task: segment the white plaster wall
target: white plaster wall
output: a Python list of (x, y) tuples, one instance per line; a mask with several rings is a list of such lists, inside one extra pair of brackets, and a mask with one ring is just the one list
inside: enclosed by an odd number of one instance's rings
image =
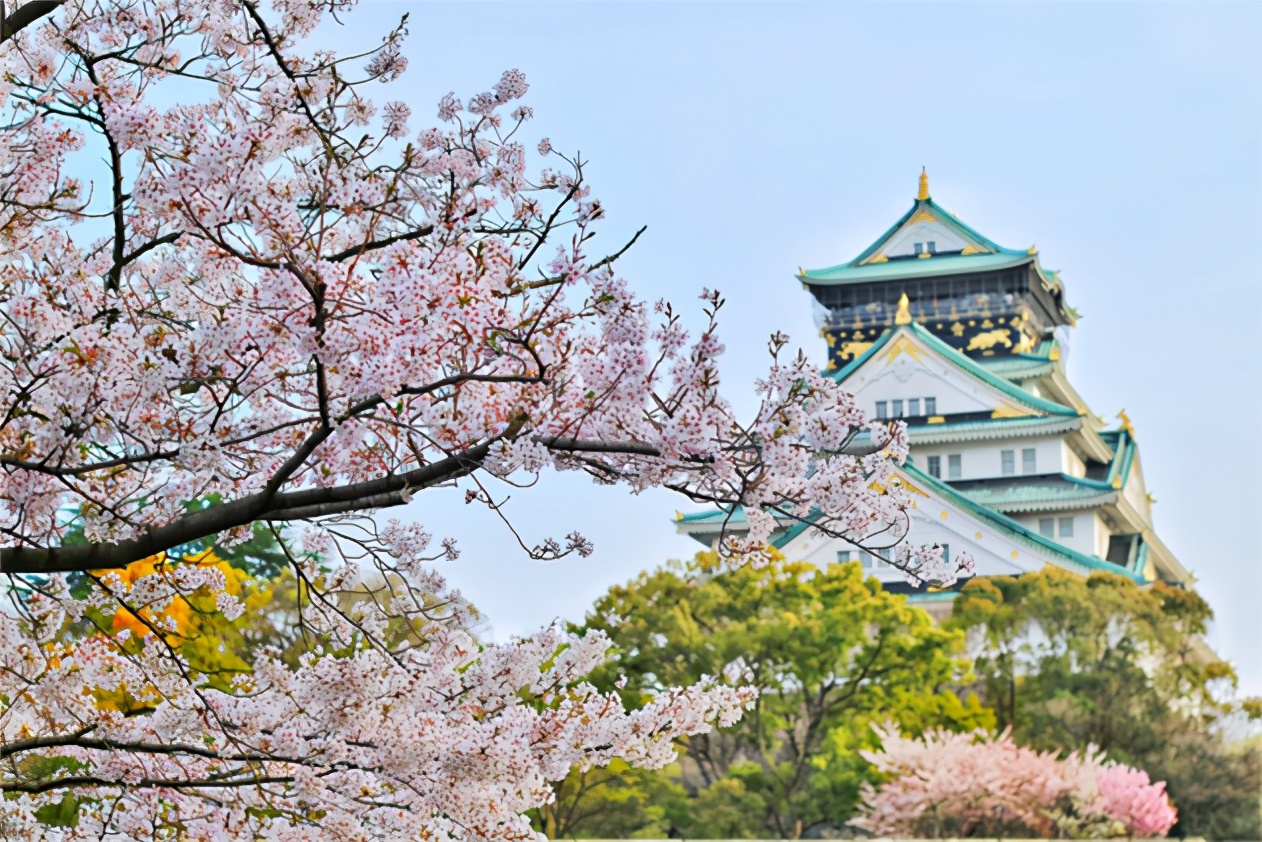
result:
[(1123, 495), (1142, 516), (1151, 523), (1151, 505), (1147, 498), (1147, 491), (1140, 467), (1138, 454), (1132, 463), (1130, 475), (1126, 478)]
[(910, 255), (915, 253), (914, 244), (918, 242), (923, 243), (934, 240), (937, 252), (958, 251), (965, 247), (968, 243), (954, 232), (938, 221), (923, 221), (911, 224), (895, 235), (883, 249), (883, 253), (890, 257)]
[(962, 480), (997, 478), (1003, 476), (1001, 450), (1014, 450), (1015, 477), (1023, 475), (1022, 449), (1034, 447), (1036, 454), (1035, 474), (1053, 474), (1065, 470), (1067, 447), (1061, 438), (1053, 437), (1035, 438), (1017, 438), (999, 441), (993, 440), (976, 442), (914, 446), (912, 452), (916, 467), (923, 471), (928, 471), (928, 457), (934, 455), (941, 456), (941, 479), (950, 480), (948, 455), (957, 454), (961, 456)]
[[(870, 372), (859, 383), (857, 376), (847, 379), (845, 386), (855, 394), (861, 408), (874, 416), (877, 401), (899, 399), (935, 397), (937, 403), (936, 414), (941, 415), (971, 412), (993, 411), (999, 403), (989, 389), (960, 378), (949, 378), (916, 362), (907, 353), (902, 353), (889, 365)], [(884, 355), (879, 355), (873, 362), (879, 365), (884, 363)]]
[(1062, 472), (1074, 477), (1083, 478), (1086, 476), (1086, 469), (1085, 464), (1082, 460), (1067, 443), (1062, 440)]
[[(1084, 554), (1097, 556), (1103, 559), (1107, 549), (1109, 535), (1102, 522), (1089, 510), (1039, 513), (1022, 513), (1009, 516), (1036, 534), (1040, 534), (1039, 521), (1044, 518), (1053, 518), (1054, 526), (1052, 540), (1070, 549)], [(1074, 523), (1072, 537), (1060, 537), (1059, 519), (1063, 517), (1073, 517)]]

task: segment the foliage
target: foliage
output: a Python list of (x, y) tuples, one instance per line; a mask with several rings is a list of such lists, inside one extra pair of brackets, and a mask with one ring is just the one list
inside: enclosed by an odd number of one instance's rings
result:
[[(734, 836), (792, 835), (803, 827), (845, 821), (857, 801), (860, 782), (872, 775), (856, 749), (873, 742), (866, 723), (893, 715), (911, 730), (945, 724), (965, 728), (994, 724), (992, 716), (972, 698), (963, 701), (946, 686), (962, 677), (961, 634), (936, 627), (927, 614), (865, 578), (857, 564), (832, 565), (825, 569), (776, 556), (766, 568), (725, 570), (714, 553), (701, 553), (688, 565), (674, 563), (607, 592), (589, 613), (585, 629), (608, 633), (617, 646), (612, 659), (592, 676), (599, 687), (618, 688), (631, 706), (651, 699), (663, 688), (723, 673), (763, 688), (755, 703), (735, 729), (688, 738), (679, 780), (694, 796), (674, 830), (688, 836), (720, 835), (717, 826)], [(589, 828), (576, 821), (572, 829), (587, 835)]]
[(1257, 753), (1232, 749), (1225, 726), (1232, 717), (1247, 715), (1248, 705), (1227, 703), (1235, 678), (1230, 666), (1216, 659), (1200, 640), (1212, 615), (1208, 606), (1195, 592), (1157, 582), (1143, 587), (1120, 575), (1097, 574), (1084, 578), (1050, 568), (1017, 578), (995, 577), (966, 583), (948, 625), (968, 632), (978, 692), (1022, 744), (1043, 748), (1099, 746), (1121, 762), (1137, 766), (1166, 781), (1170, 796), (1179, 809), (1178, 833), (1213, 838), (1259, 838), (1259, 796), (1262, 791), (1262, 770)]
[(882, 740), (881, 751), (862, 753), (888, 779), (879, 789), (864, 784), (862, 816), (853, 823), (878, 835), (927, 837), (1020, 836), (1088, 838), (1165, 836), (1176, 820), (1176, 811), (1164, 794), (1164, 784), (1151, 784), (1145, 772), (1104, 761), (1103, 755), (1092, 749), (1060, 759), (1055, 752), (1039, 752), (1015, 745), (1008, 731), (996, 738), (981, 730), (971, 733), (929, 732), (920, 739), (902, 738), (893, 727), (877, 730)]

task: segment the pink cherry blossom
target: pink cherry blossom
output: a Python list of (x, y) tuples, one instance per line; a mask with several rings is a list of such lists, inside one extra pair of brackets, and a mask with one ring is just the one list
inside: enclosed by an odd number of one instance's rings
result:
[(996, 736), (980, 731), (972, 733), (930, 732), (919, 740), (900, 736), (894, 728), (877, 728), (882, 750), (861, 753), (888, 780), (878, 788), (864, 784), (860, 817), (852, 823), (881, 836), (1021, 836), (1055, 837), (1164, 836), (1176, 822), (1177, 812), (1164, 793), (1164, 783), (1151, 784), (1145, 772), (1108, 761), (1094, 748), (1062, 758), (1055, 752), (1039, 752), (1015, 745), (1008, 731)]

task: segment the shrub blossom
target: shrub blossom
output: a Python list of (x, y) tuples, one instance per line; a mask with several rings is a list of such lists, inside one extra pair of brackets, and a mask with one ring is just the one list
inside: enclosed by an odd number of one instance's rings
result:
[(852, 823), (881, 836), (963, 837), (968, 836), (1019, 836), (1093, 838), (1117, 836), (1163, 837), (1175, 823), (1178, 814), (1165, 795), (1164, 783), (1151, 784), (1145, 772), (1108, 761), (1094, 748), (1061, 759), (1056, 752), (1039, 752), (1015, 745), (1008, 730), (997, 736), (981, 731), (970, 733), (930, 732), (921, 739), (902, 738), (893, 728), (877, 728), (883, 749), (861, 754), (889, 779), (878, 790), (865, 783), (860, 817)]

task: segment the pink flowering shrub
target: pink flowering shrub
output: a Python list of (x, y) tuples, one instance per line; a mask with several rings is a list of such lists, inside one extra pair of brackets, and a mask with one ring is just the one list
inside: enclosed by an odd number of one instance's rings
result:
[(1146, 772), (1117, 764), (1111, 764), (1098, 770), (1095, 777), (1097, 796), (1091, 808), (1102, 814), (1127, 823), (1128, 834), (1141, 837), (1164, 836), (1177, 820), (1177, 811), (1166, 795), (1164, 782), (1151, 783)]
[(859, 818), (851, 823), (882, 836), (962, 837), (967, 836), (1021, 836), (1087, 838), (1127, 836), (1164, 836), (1174, 824), (1178, 813), (1165, 796), (1164, 783), (1151, 783), (1145, 772), (1104, 760), (1103, 754), (1093, 749), (1061, 759), (1056, 752), (1040, 752), (1014, 744), (1008, 731), (996, 736), (983, 731), (968, 733), (930, 732), (921, 739), (902, 738), (894, 729), (877, 729), (883, 742), (882, 750), (862, 755), (890, 779), (878, 789), (865, 784)]

